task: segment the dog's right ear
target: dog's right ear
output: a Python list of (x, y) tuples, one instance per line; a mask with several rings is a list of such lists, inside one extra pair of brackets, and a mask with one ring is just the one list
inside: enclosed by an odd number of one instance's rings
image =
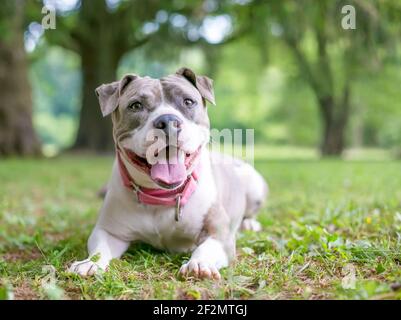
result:
[(119, 89), (119, 81), (118, 81), (107, 84), (103, 84), (95, 89), (95, 92), (98, 98), (103, 118), (111, 113), (117, 108), (118, 104), (119, 92), (118, 87)]
[(108, 84), (103, 84), (95, 89), (95, 92), (98, 98), (102, 113), (103, 117), (105, 117), (113, 112), (118, 106), (118, 102), (119, 98), (128, 84), (135, 80), (139, 76), (132, 74), (128, 74), (123, 77), (120, 81), (116, 81)]

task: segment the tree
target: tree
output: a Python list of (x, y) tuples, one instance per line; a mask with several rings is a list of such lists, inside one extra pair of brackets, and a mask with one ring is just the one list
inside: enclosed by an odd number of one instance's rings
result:
[[(267, 29), (274, 25), (276, 29), (277, 36), (284, 41), (291, 52), (299, 68), (300, 74), (309, 85), (315, 95), (321, 118), (322, 128), (321, 151), (322, 155), (340, 155), (345, 147), (345, 134), (351, 111), (351, 104), (352, 86), (356, 76), (364, 72), (369, 66), (378, 61), (379, 57), (377, 47), (387, 45), (383, 37), (385, 31), (378, 21), (380, 7), (371, 3), (358, 0), (351, 1), (331, 0), (316, 1), (306, 0), (290, 0), (285, 2), (267, 1), (255, 1), (254, 5), (264, 7), (267, 19), (263, 26)], [(343, 17), (341, 9), (348, 4), (353, 5), (357, 13), (357, 29), (343, 30), (341, 22)]]
[(40, 154), (40, 144), (34, 129), (32, 121), (32, 105), (31, 90), (28, 78), (28, 68), (27, 59), (24, 46), (24, 10), (26, 5), (24, 0), (6, 0), (0, 7), (0, 27), (1, 31), (0, 36), (0, 156), (17, 155), (27, 156)]
[(87, 149), (101, 152), (111, 150), (113, 145), (111, 130), (111, 122), (107, 119), (103, 119), (99, 110), (97, 99), (94, 93), (94, 89), (104, 83), (115, 81), (118, 65), (123, 55), (127, 52), (143, 45), (148, 39), (141, 34), (138, 30), (146, 20), (153, 17), (157, 8), (155, 1), (147, 1), (146, 5), (138, 1), (123, 1), (114, 9), (108, 7), (105, 0), (82, 0), (78, 9), (67, 15), (61, 15), (57, 17), (57, 29), (48, 31), (45, 35), (50, 44), (57, 44), (80, 55), (83, 84), (82, 91), (82, 103), (78, 130), (74, 149)]

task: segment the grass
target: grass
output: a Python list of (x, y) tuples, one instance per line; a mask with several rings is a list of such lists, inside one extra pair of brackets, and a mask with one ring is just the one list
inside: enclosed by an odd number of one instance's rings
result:
[(237, 259), (231, 267), (222, 271), (223, 280), (217, 283), (209, 280), (179, 280), (177, 270), (188, 255), (175, 255), (157, 251), (146, 245), (133, 245), (120, 261), (113, 261), (109, 272), (99, 276), (85, 279), (65, 272), (66, 267), (74, 260), (84, 258), (86, 254), (86, 241), (96, 220), (97, 211), (102, 203), (95, 193), (108, 177), (112, 158), (70, 157), (41, 160), (0, 160), (0, 298), (31, 299), (282, 299), (401, 299), (401, 162), (394, 161), (284, 160), (259, 158), (255, 164), (268, 180), (271, 190), (270, 198), (259, 219), (265, 230), (259, 233), (246, 232), (239, 235), (237, 243)]

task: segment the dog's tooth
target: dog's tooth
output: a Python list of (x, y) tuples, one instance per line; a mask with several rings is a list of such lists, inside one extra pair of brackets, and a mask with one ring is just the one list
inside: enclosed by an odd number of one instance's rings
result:
[(185, 161), (185, 157), (186, 155), (184, 151), (180, 149), (178, 149), (178, 159), (179, 163), (184, 163)]

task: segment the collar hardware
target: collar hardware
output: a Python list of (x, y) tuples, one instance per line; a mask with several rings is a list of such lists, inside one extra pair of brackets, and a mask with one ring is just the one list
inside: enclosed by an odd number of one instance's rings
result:
[(182, 214), (181, 201), (181, 197), (179, 194), (176, 199), (175, 212), (175, 220), (177, 223), (180, 219)]

